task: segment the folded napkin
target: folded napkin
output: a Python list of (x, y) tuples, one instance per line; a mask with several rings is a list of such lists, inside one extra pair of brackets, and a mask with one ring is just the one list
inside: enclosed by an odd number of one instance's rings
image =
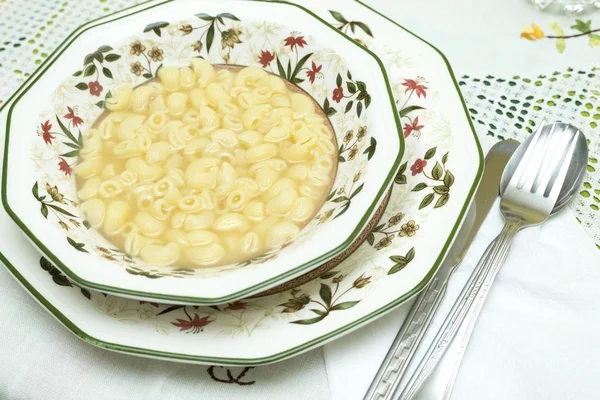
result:
[[(568, 400), (597, 399), (600, 392), (600, 365), (597, 361), (600, 357), (600, 253), (569, 210), (565, 210), (542, 225), (525, 229), (517, 234), (506, 262), (493, 285), (476, 326), (460, 370), (452, 398), (459, 400)], [(325, 357), (332, 396), (332, 400), (350, 400), (362, 398), (410, 308), (408, 304), (364, 328), (341, 339), (325, 346)], [(501, 230), (503, 220), (496, 204), (490, 213), (466, 257), (452, 277), (446, 296), (414, 360), (418, 361), (425, 351), (488, 244)], [(416, 365), (413, 361), (409, 374)]]

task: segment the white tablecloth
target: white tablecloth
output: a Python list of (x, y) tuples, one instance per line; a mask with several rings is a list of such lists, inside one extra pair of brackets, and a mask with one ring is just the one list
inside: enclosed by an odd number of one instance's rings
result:
[[(600, 197), (600, 178), (592, 163), (586, 186), (570, 209), (540, 228), (532, 228), (519, 234), (506, 266), (502, 270), (480, 318), (456, 385), (455, 399), (533, 399), (556, 400), (597, 398), (600, 390), (598, 355), (600, 297), (595, 294), (600, 286), (600, 255), (593, 243), (600, 243), (600, 216), (595, 198)], [(352, 400), (361, 399), (409, 307), (405, 306), (360, 330), (320, 349), (274, 365), (251, 369), (233, 368), (232, 375), (248, 385), (228, 384), (211, 379), (208, 367), (153, 361), (112, 353), (89, 346), (71, 335), (24, 292), (5, 270), (0, 269), (0, 310), (0, 399), (172, 399), (203, 398)], [(546, 103), (556, 95), (574, 91), (573, 102), (555, 107), (542, 107), (533, 118), (559, 118), (576, 122), (591, 138), (590, 149), (597, 157), (600, 152), (595, 116), (600, 86), (594, 70), (600, 50), (591, 47), (588, 37), (569, 39), (562, 54), (556, 50), (556, 40), (545, 38), (536, 41), (520, 40), (521, 25), (538, 24), (546, 35), (553, 35), (553, 21), (572, 35), (576, 17), (552, 15), (532, 9), (526, 0), (484, 1), (463, 0), (407, 1), (372, 0), (367, 3), (436, 45), (448, 56), (459, 79), (485, 149), (501, 138), (519, 134), (512, 120), (500, 115), (489, 100), (523, 99), (530, 94)], [(0, 102), (7, 99), (20, 83), (73, 28), (90, 19), (141, 1), (131, 0), (64, 2), (0, 0), (0, 34), (6, 42), (0, 44)], [(502, 225), (498, 211), (488, 219), (465, 261), (451, 281), (447, 297), (429, 335), (433, 334), (483, 250)], [(226, 376), (226, 372), (218, 368), (211, 371), (216, 378)], [(577, 18), (600, 22), (597, 14)], [(594, 109), (585, 116), (583, 107), (589, 102)], [(556, 72), (559, 80), (548, 80)], [(540, 85), (533, 83), (541, 74)], [(513, 78), (515, 85), (506, 85)]]

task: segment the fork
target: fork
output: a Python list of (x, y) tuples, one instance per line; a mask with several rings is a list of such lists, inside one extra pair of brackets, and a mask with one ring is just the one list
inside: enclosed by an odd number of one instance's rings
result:
[(497, 274), (507, 256), (513, 238), (520, 229), (542, 223), (549, 217), (559, 195), (572, 159), (580, 132), (571, 133), (565, 128), (560, 132), (556, 132), (556, 122), (548, 130), (543, 122), (534, 135), (522, 159), (514, 167), (514, 172), (510, 170), (511, 162), (504, 173), (503, 180), (510, 179), (502, 194), (500, 205), (500, 209), (505, 220), (505, 224), (500, 234), (489, 246), (472, 275), (473, 279), (464, 287), (429, 348), (405, 387), (400, 396), (400, 400), (410, 400), (424, 382), (445, 352), (449, 344), (463, 324), (468, 314), (475, 317), (466, 319), (470, 329), (476, 321), (476, 317)]

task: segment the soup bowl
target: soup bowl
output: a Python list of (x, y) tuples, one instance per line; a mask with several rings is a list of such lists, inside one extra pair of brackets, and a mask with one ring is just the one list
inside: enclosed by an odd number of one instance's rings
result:
[[(188, 304), (217, 304), (234, 301), (268, 289), (305, 273), (340, 254), (358, 237), (385, 196), (399, 167), (403, 151), (403, 137), (390, 86), (381, 61), (372, 53), (304, 8), (285, 2), (200, 2), (185, 0), (158, 5), (143, 13), (93, 25), (73, 38), (64, 49), (19, 96), (11, 106), (6, 127), (6, 144), (2, 199), (5, 209), (36, 247), (77, 285), (141, 300)], [(91, 132), (124, 87), (136, 87), (156, 78), (164, 67), (189, 67), (197, 57), (225, 69), (236, 65), (258, 67), (285, 80), (311, 96), (331, 125), (335, 139), (335, 176), (318, 211), (296, 236), (250, 259), (218, 266), (193, 268), (188, 265), (155, 265), (126, 252), (92, 225), (81, 209), (76, 173), (85, 161), (82, 154)]]

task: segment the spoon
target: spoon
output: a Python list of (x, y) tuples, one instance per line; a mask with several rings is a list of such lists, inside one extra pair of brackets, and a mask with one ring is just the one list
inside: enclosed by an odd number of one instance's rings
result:
[[(468, 344), (474, 327), (474, 322), (460, 328), (456, 336), (449, 346), (446, 354), (441, 361), (434, 374), (427, 382), (425, 386), (418, 393), (418, 398), (427, 399), (436, 399), (449, 400)], [(581, 156), (574, 156), (571, 162), (557, 201), (552, 210), (551, 215), (555, 214), (564, 208), (579, 191), (585, 175), (587, 162), (587, 148), (585, 136), (581, 134), (577, 137), (576, 152), (579, 147), (582, 152)], [(514, 170), (518, 161), (522, 159), (533, 137), (533, 134), (520, 146), (515, 151), (506, 168)], [(504, 193), (509, 181), (505, 176), (500, 185), (500, 192)], [(483, 301), (474, 312), (475, 319), (480, 311)], [(480, 279), (481, 272), (471, 276), (475, 279)], [(489, 255), (487, 251), (481, 258), (485, 258)], [(571, 126), (567, 129), (578, 129)]]
[(556, 122), (550, 125), (541, 124), (537, 131), (523, 143), (524, 150), (516, 152), (508, 163), (501, 180), (501, 197), (500, 208), (506, 222), (502, 232), (489, 246), (443, 324), (430, 347), (400, 396), (401, 400), (408, 400), (412, 398), (436, 365), (457, 333), (459, 329), (472, 330), (491, 285), (507, 256), (512, 239), (520, 229), (542, 223), (548, 218), (555, 207), (563, 208), (568, 201), (558, 202), (561, 192), (569, 192), (580, 185), (581, 171), (586, 165), (588, 154), (585, 137), (576, 127), (560, 122)]

